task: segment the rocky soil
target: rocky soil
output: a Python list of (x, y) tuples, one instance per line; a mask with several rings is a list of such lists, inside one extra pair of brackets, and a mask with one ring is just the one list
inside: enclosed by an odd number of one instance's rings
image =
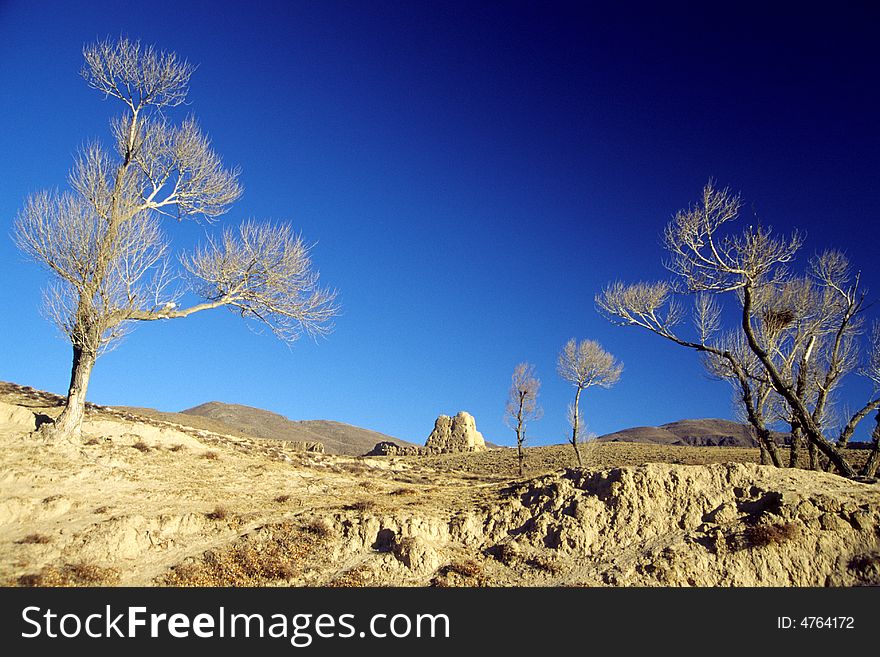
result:
[[(35, 425), (58, 412), (36, 391), (4, 391), (0, 395), (0, 580), (7, 585), (235, 585), (592, 586), (845, 586), (880, 583), (880, 486), (802, 470), (780, 470), (743, 461), (757, 458), (756, 450), (654, 446), (611, 444), (596, 446), (586, 469), (541, 470), (539, 456), (531, 457), (532, 475), (521, 480), (499, 467), (481, 469), (476, 465), (507, 457), (507, 450), (432, 457), (349, 457), (285, 450), (284, 443), (217, 434), (93, 408), (88, 412), (83, 444), (45, 442)], [(676, 458), (703, 464), (661, 463)]]

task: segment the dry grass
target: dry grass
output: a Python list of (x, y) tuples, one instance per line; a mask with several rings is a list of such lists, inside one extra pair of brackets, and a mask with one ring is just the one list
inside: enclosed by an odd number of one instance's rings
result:
[(361, 462), (355, 461), (353, 462), (346, 462), (338, 465), (338, 471), (343, 472), (347, 472), (354, 475), (360, 475), (370, 473), (373, 469)]
[(89, 446), (93, 446), (101, 444), (102, 441), (98, 438), (96, 437), (92, 437), (85, 442), (84, 445)]
[(177, 566), (158, 583), (170, 586), (264, 586), (268, 584), (293, 579), (301, 570), (301, 564), (321, 542), (312, 534), (299, 531), (292, 523), (283, 523), (270, 527), (260, 536), (248, 537), (226, 549), (207, 552), (199, 561)]
[(43, 534), (37, 533), (32, 533), (15, 542), (18, 544), (46, 544), (50, 543), (52, 539), (48, 536)]
[(178, 443), (179, 444), (175, 444), (168, 448), (170, 452), (179, 452), (185, 450), (186, 450), (186, 446)]
[(389, 493), (390, 495), (399, 496), (415, 495), (418, 491), (412, 488), (408, 488), (404, 487), (405, 488), (399, 488), (394, 490)]
[(362, 512), (368, 511), (374, 509), (377, 505), (376, 501), (370, 500), (361, 500), (343, 507), (347, 510)]
[(287, 494), (276, 496), (278, 497), (274, 498), (274, 502), (281, 504), (288, 502), (291, 498), (291, 495)]
[(105, 568), (90, 564), (82, 563), (69, 563), (58, 566), (48, 566), (38, 573), (34, 574), (23, 575), (16, 580), (15, 584), (22, 587), (70, 587), (93, 586), (112, 586), (118, 583), (120, 576), (119, 570), (114, 568)]
[(217, 452), (213, 451), (208, 451), (203, 454), (202, 453), (202, 458), (209, 460), (218, 460), (219, 456)]
[(110, 508), (109, 506), (103, 505), (94, 509), (93, 513), (98, 514), (104, 514), (108, 512)]
[[(759, 463), (760, 456), (758, 448), (732, 447), (704, 447), (642, 443), (608, 442), (589, 441), (588, 446), (580, 444), (585, 469), (598, 470), (645, 464), (649, 462), (694, 465), (728, 462)], [(512, 448), (499, 448), (482, 452), (396, 457), (408, 463), (426, 466), (441, 471), (459, 474), (465, 472), (478, 475), (485, 481), (506, 479), (517, 475), (517, 450)], [(526, 447), (526, 476), (532, 477), (576, 466), (576, 459), (571, 444)], [(844, 451), (845, 458), (857, 469), (864, 463), (870, 450), (860, 449), (849, 449)], [(808, 455), (806, 448), (802, 452), (800, 466), (806, 468)], [(407, 481), (407, 474), (394, 477), (400, 481)], [(782, 451), (787, 463), (788, 451), (785, 447)]]

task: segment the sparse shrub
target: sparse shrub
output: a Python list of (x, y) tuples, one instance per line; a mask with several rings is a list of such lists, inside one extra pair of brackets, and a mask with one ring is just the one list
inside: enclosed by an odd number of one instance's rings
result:
[(549, 557), (540, 555), (528, 559), (526, 562), (527, 565), (538, 570), (542, 570), (550, 574), (557, 574), (561, 572), (562, 568), (558, 561)]
[(880, 552), (871, 552), (853, 556), (848, 565), (849, 569), (854, 572), (860, 584), (875, 586), (880, 585)]
[(30, 534), (15, 542), (21, 544), (45, 544), (50, 543), (52, 539), (48, 536), (43, 534), (37, 533)]
[(800, 534), (800, 527), (795, 523), (784, 523), (780, 524), (759, 524), (748, 527), (741, 533), (727, 537), (728, 546), (735, 550), (749, 549), (782, 544), (795, 538)]
[(204, 458), (210, 460), (218, 460), (219, 456), (217, 452), (213, 451), (208, 451), (202, 454), (202, 458)]
[(365, 572), (362, 567), (355, 567), (330, 581), (327, 586), (333, 588), (357, 588), (369, 586), (369, 582)]
[(141, 439), (140, 439), (131, 446), (144, 454), (152, 450), (152, 447), (145, 442)]
[(332, 529), (326, 521), (322, 519), (314, 519), (303, 528), (305, 532), (319, 539), (324, 539), (329, 537), (332, 533)]
[(449, 564), (442, 569), (444, 573), (455, 573), (467, 577), (475, 577), (482, 573), (482, 569), (478, 563), (472, 560), (468, 560), (464, 561), (456, 561)]
[(175, 444), (170, 447), (169, 446), (169, 451), (174, 452), (178, 452), (186, 449), (186, 446), (182, 444)]
[(44, 504), (48, 504), (61, 499), (63, 498), (63, 496), (59, 494), (55, 494), (47, 497), (42, 500), (43, 505)]
[(372, 500), (361, 500), (345, 506), (345, 509), (354, 511), (363, 512), (368, 511), (376, 507), (376, 502)]
[(874, 567), (880, 567), (880, 553), (875, 552), (856, 555), (851, 559), (848, 565), (849, 569), (864, 570)]
[(205, 514), (208, 519), (215, 520), (223, 520), (227, 519), (230, 515), (229, 511), (226, 507), (221, 505), (216, 505), (214, 510), (210, 512)]
[(412, 495), (417, 493), (416, 489), (409, 488), (403, 487), (405, 488), (399, 488), (392, 491), (388, 494), (397, 496)]
[(360, 487), (368, 491), (376, 491), (379, 487), (372, 481), (366, 480), (368, 481), (363, 481), (358, 484)]
[(84, 445), (89, 446), (94, 446), (99, 444), (102, 442), (96, 437), (91, 437), (86, 442), (85, 440)]
[(768, 525), (756, 525), (748, 528), (743, 534), (751, 547), (759, 547), (776, 544), (782, 544), (797, 537), (799, 533), (799, 529), (797, 525), (793, 523), (784, 523), (786, 524)]
[(444, 566), (439, 569), (436, 576), (431, 579), (430, 586), (444, 588), (458, 586), (481, 586), (485, 584), (486, 580), (481, 565), (472, 560), (465, 560), (463, 561), (454, 561)]
[(504, 543), (495, 546), (489, 549), (488, 553), (501, 563), (509, 566), (520, 561), (522, 556), (516, 546), (511, 543)]
[(110, 508), (109, 506), (103, 505), (94, 509), (94, 513), (97, 514), (104, 514), (108, 512)]
[(18, 578), (17, 582), (18, 586), (27, 587), (57, 587), (80, 586), (110, 586), (118, 583), (120, 574), (116, 568), (105, 568), (90, 564), (82, 563), (68, 564), (59, 566), (48, 566), (38, 573), (25, 575)]
[(285, 503), (289, 501), (291, 497), (289, 494), (278, 495), (275, 499), (274, 497), (274, 502), (281, 504)]
[(361, 462), (355, 461), (355, 462), (345, 463), (339, 464), (340, 471), (348, 472), (352, 474), (358, 475), (366, 473), (372, 469), (370, 467)]

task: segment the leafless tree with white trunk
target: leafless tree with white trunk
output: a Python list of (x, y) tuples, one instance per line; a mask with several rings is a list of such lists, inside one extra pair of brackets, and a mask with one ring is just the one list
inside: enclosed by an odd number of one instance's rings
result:
[[(52, 429), (57, 436), (75, 439), (80, 435), (89, 381), (97, 356), (116, 342), (134, 322), (181, 318), (222, 305), (265, 326), (284, 341), (293, 341), (303, 332), (314, 335), (326, 333), (337, 311), (334, 292), (320, 287), (309, 256), (310, 247), (286, 225), (249, 222), (223, 232), (221, 237), (180, 258), (183, 272), (173, 265), (161, 224), (163, 217), (202, 217), (210, 221), (226, 212), (241, 194), (237, 170), (226, 168), (192, 117), (174, 125), (169, 118), (170, 110), (185, 101), (193, 66), (171, 52), (161, 52), (125, 38), (88, 44), (83, 51), (85, 62), (81, 75), (89, 86), (122, 104), (122, 113), (110, 122), (115, 145), (111, 151), (94, 142), (83, 147), (69, 175), (70, 191), (37, 193), (28, 198), (15, 220), (14, 235), (18, 248), (49, 270), (54, 280), (45, 292), (45, 311), (72, 344), (73, 358), (67, 404)], [(179, 305), (186, 291), (197, 294), (203, 301), (183, 308)], [(187, 285), (183, 288), (171, 288), (180, 272)]]
[(585, 431), (585, 425), (582, 420), (579, 405), (581, 393), (591, 386), (610, 388), (619, 381), (624, 366), (611, 354), (604, 350), (598, 342), (591, 340), (578, 341), (572, 337), (564, 346), (557, 359), (557, 374), (576, 388), (574, 402), (569, 406), (567, 414), (572, 433), (569, 441), (573, 447), (579, 467), (584, 466), (579, 446)]
[[(674, 277), (671, 283), (611, 283), (595, 298), (599, 310), (615, 323), (638, 326), (703, 354), (708, 371), (733, 383), (747, 419), (755, 429), (763, 454), (779, 467), (783, 464), (767, 424), (780, 420), (789, 424), (791, 439), (790, 465), (797, 465), (801, 444), (806, 440), (813, 468), (819, 466), (820, 456), (845, 477), (858, 476), (842, 452), (861, 421), (876, 411), (873, 452), (860, 474), (873, 477), (877, 467), (880, 429), (880, 361), (880, 332), (875, 331), (866, 344), (863, 338), (863, 315), (866, 305), (860, 278), (841, 251), (828, 250), (813, 258), (803, 275), (792, 274), (792, 267), (803, 240), (797, 232), (787, 237), (775, 235), (769, 228), (753, 225), (738, 233), (729, 231), (729, 224), (738, 218), (742, 200), (727, 189), (719, 190), (709, 181), (698, 204), (677, 213), (663, 234), (669, 257), (667, 265)], [(845, 376), (855, 371), (875, 382), (875, 390), (865, 404), (843, 422), (833, 443), (828, 437), (834, 426), (829, 409)], [(685, 337), (677, 326), (685, 315), (679, 297), (694, 297), (695, 338)], [(722, 301), (733, 300), (738, 317), (732, 326), (722, 331)]]
[(537, 400), (541, 383), (535, 375), (533, 364), (521, 363), (515, 367), (511, 380), (505, 411), (505, 421), (516, 433), (518, 456), (518, 466), (519, 476), (523, 476), (525, 455), (523, 447), (526, 441), (526, 429), (529, 422), (540, 419), (544, 413), (538, 405)]

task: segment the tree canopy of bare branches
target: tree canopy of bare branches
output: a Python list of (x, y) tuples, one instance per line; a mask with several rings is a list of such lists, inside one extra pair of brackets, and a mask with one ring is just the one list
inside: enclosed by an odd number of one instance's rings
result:
[[(857, 372), (877, 383), (880, 330), (874, 332), (866, 347), (862, 338), (865, 293), (845, 254), (830, 249), (813, 258), (801, 276), (792, 272), (796, 256), (803, 243), (801, 235), (780, 236), (758, 224), (736, 233), (729, 225), (740, 217), (741, 198), (726, 189), (717, 189), (711, 181), (705, 187), (699, 203), (676, 214), (663, 233), (672, 281), (609, 284), (596, 298), (597, 309), (614, 323), (641, 327), (675, 343), (702, 353), (707, 371), (734, 384), (737, 399), (756, 432), (764, 456), (780, 467), (782, 463), (767, 423), (786, 422), (791, 434), (790, 466), (797, 465), (801, 442), (806, 438), (812, 466), (818, 467), (820, 454), (845, 477), (856, 474), (841, 452), (861, 420), (880, 408), (877, 389), (862, 407), (845, 419), (834, 443), (827, 435), (835, 425), (831, 412), (835, 393), (848, 373)], [(693, 337), (687, 337), (680, 326), (685, 316), (683, 298), (693, 299)], [(739, 317), (734, 325), (722, 326), (722, 303), (734, 303)], [(876, 469), (876, 459), (870, 459), (861, 475), (872, 476)]]
[(572, 337), (564, 346), (557, 359), (557, 372), (560, 377), (575, 387), (575, 400), (569, 407), (567, 414), (572, 433), (569, 441), (573, 447), (579, 466), (583, 465), (582, 457), (578, 446), (581, 441), (585, 427), (580, 414), (579, 404), (581, 393), (587, 388), (594, 386), (609, 388), (619, 381), (624, 366), (611, 354), (604, 350), (598, 342), (591, 340), (578, 341)]
[(523, 470), (525, 455), (523, 448), (526, 440), (526, 427), (529, 422), (540, 419), (543, 413), (537, 402), (541, 382), (535, 375), (533, 364), (521, 363), (516, 366), (512, 375), (505, 411), (505, 421), (516, 433), (518, 460), (519, 476), (523, 476)]
[[(89, 86), (122, 104), (122, 112), (111, 121), (112, 151), (94, 142), (82, 147), (69, 175), (69, 192), (38, 192), (26, 200), (14, 223), (14, 239), (21, 250), (48, 270), (54, 279), (44, 294), (44, 311), (73, 345), (73, 362), (66, 408), (54, 425), (57, 435), (72, 438), (80, 433), (88, 384), (96, 358), (126, 332), (133, 322), (180, 318), (222, 305), (267, 327), (280, 339), (291, 342), (303, 334), (324, 335), (338, 311), (334, 292), (320, 287), (310, 259), (310, 247), (285, 224), (247, 222), (179, 258), (182, 271), (171, 262), (169, 243), (162, 229), (162, 218), (202, 217), (210, 222), (226, 212), (241, 194), (237, 170), (226, 167), (192, 116), (174, 124), (169, 111), (185, 102), (194, 67), (174, 54), (124, 38), (89, 44), (84, 47), (82, 76)], [(184, 307), (178, 305), (187, 293), (200, 296), (203, 301)], [(179, 277), (188, 285), (171, 287)]]

